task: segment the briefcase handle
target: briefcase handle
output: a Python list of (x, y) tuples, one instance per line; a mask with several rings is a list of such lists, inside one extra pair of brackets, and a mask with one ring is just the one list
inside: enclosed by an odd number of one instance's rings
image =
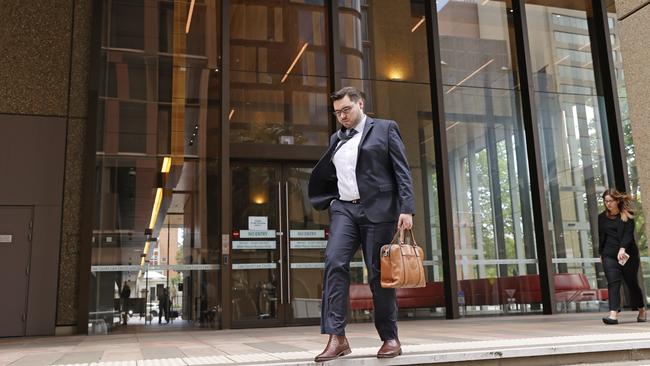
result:
[[(411, 229), (398, 229), (390, 243), (392, 244), (396, 244), (403, 245), (408, 244), (414, 246), (418, 246), (416, 242), (414, 237), (413, 230)], [(406, 238), (407, 240), (410, 236), (410, 243), (406, 243), (405, 240), (405, 232), (406, 230), (409, 234)], [(399, 241), (397, 241), (398, 237), (399, 235)]]

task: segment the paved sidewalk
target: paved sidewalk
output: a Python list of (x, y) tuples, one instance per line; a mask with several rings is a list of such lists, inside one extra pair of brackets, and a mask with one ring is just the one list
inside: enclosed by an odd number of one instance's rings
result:
[[(325, 365), (428, 364), (462, 361), (494, 361), (534, 356), (553, 357), (560, 355), (576, 355), (609, 352), (637, 352), (637, 359), (650, 358), (650, 323), (637, 323), (634, 312), (626, 312), (622, 314), (622, 324), (607, 327), (600, 321), (601, 313), (497, 317), (454, 320), (423, 320), (398, 322), (404, 355), (391, 360), (377, 360), (374, 356), (381, 343), (371, 323), (349, 324), (347, 334), (352, 347), (352, 354)], [(65, 364), (119, 366), (255, 364), (312, 365), (313, 357), (322, 350), (328, 337), (320, 334), (317, 326), (216, 331), (206, 330), (151, 332), (94, 336), (45, 337), (0, 339), (0, 365), (24, 366)]]

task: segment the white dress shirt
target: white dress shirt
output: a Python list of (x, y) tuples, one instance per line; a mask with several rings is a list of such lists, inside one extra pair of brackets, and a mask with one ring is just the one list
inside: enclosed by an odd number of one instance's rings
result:
[(339, 148), (333, 158), (333, 162), (335, 166), (338, 183), (338, 189), (341, 200), (348, 201), (360, 199), (359, 189), (357, 184), (356, 173), (356, 169), (358, 154), (358, 150), (366, 120), (366, 115), (364, 114), (360, 122), (353, 128), (358, 131), (354, 136)]

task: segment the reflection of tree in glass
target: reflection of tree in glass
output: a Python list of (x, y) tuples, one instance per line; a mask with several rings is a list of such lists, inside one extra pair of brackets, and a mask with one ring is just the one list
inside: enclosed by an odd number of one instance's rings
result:
[(181, 246), (180, 245), (176, 252), (175, 258), (176, 264), (184, 264), (183, 247)]
[[(477, 249), (477, 244), (475, 236), (473, 212), (474, 197), (472, 196), (471, 181), (469, 165), (469, 159), (464, 157), (462, 162), (463, 166), (463, 170), (465, 174), (466, 198), (467, 198), (462, 209), (465, 213), (465, 221), (470, 224), (465, 231), (466, 238), (466, 242), (471, 244), (473, 249)], [(463, 204), (463, 200), (460, 200), (459, 204)]]
[[(431, 226), (431, 237), (434, 238), (431, 243), (432, 249), (431, 247), (432, 252), (440, 251), (441, 236), (439, 219), (437, 217), (438, 198), (437, 181), (435, 169), (432, 169), (434, 173), (431, 173), (431, 192), (429, 195), (430, 202), (429, 207), (431, 208), (429, 222)], [(439, 272), (433, 274), (432, 270), (436, 267), (432, 266), (427, 267), (429, 272), (428, 274), (430, 279), (435, 279), (442, 278), (443, 274), (443, 269), (441, 265), (437, 267)], [(428, 166), (435, 167), (435, 161), (430, 161)], [(433, 259), (428, 256), (428, 260)]]
[[(490, 190), (490, 177), (486, 149), (483, 149), (475, 154), (476, 158), (476, 164), (478, 187), (478, 201), (480, 208), (480, 218), (483, 243), (485, 252), (484, 255), (486, 259), (496, 259), (496, 251), (492, 210), (492, 194)], [(491, 266), (487, 269), (489, 274), (488, 277), (496, 276), (496, 267)]]
[[(508, 159), (505, 139), (497, 142), (497, 150), (499, 178), (501, 194), (502, 212), (504, 223), (504, 235), (506, 254), (506, 259), (517, 259), (515, 240), (515, 229), (511, 191), (519, 188), (517, 187), (510, 187), (510, 174), (515, 174), (515, 172), (509, 172), (508, 167)], [(518, 275), (517, 265), (508, 265), (508, 276)], [(506, 138), (511, 135), (506, 134)], [(521, 215), (518, 215), (520, 220)], [(522, 223), (519, 220), (518, 224)], [(514, 159), (514, 157), (509, 158)]]
[[(642, 205), (642, 199), (637, 167), (636, 164), (634, 145), (631, 128), (631, 124), (629, 119), (625, 118), (622, 122), (623, 126), (624, 138), (628, 170), (630, 189), (630, 193), (636, 198), (635, 207), (635, 230), (637, 242), (641, 256), (643, 257), (648, 255), (647, 237), (645, 231), (645, 218)], [(621, 110), (627, 109), (627, 103), (621, 103)], [(622, 115), (625, 116), (625, 115), (622, 111)]]

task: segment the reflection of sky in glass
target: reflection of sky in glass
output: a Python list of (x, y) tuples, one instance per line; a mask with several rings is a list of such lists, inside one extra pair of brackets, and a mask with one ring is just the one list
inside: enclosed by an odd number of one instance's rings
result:
[(439, 12), (448, 4), (450, 0), (440, 0), (436, 2), (437, 4), (437, 11)]

